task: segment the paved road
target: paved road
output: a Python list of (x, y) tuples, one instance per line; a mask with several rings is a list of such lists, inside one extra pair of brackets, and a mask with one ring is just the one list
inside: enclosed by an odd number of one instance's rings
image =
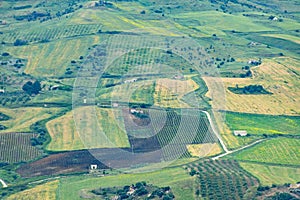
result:
[(208, 119), (211, 126), (212, 130), (217, 137), (222, 147), (226, 153), (229, 153), (230, 152), (227, 148), (221, 137), (216, 130), (216, 129), (212, 120), (209, 113), (207, 111), (203, 111), (201, 112), (205, 113)]
[(0, 182), (3, 186), (3, 188), (4, 188), (8, 187), (6, 183), (1, 179), (0, 178)]
[(267, 139), (261, 139), (259, 140), (254, 142), (250, 144), (240, 148), (238, 149), (234, 149), (236, 150), (229, 151), (225, 153), (212, 158), (214, 160), (216, 160), (229, 154), (239, 151), (252, 146), (265, 140)]

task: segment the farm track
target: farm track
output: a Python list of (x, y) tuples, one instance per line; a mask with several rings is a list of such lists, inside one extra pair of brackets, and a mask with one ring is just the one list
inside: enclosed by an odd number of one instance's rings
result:
[(219, 141), (222, 147), (226, 153), (230, 153), (232, 151), (229, 151), (221, 137), (216, 130), (216, 129), (213, 123), (209, 113), (207, 111), (203, 111), (201, 112), (205, 113), (209, 121), (209, 122), (211, 125), (212, 130), (214, 134), (215, 134)]
[(229, 151), (225, 153), (212, 158), (212, 160), (216, 160), (220, 158), (230, 154), (233, 153), (237, 152), (252, 146), (266, 140), (267, 139), (261, 139), (259, 140), (254, 142), (250, 144), (235, 150)]
[(7, 188), (8, 187), (6, 183), (1, 179), (0, 180), (1, 185), (2, 183), (3, 188)]

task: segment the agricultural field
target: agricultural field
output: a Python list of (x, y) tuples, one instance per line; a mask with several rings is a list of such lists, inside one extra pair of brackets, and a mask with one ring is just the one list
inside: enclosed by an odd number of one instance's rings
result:
[[(146, 183), (151, 184), (162, 187), (170, 186), (176, 198), (181, 199), (193, 199), (193, 188), (194, 178), (189, 176), (185, 170), (181, 168), (170, 168), (168, 169), (163, 169), (159, 171), (147, 173), (129, 174), (120, 174), (116, 176), (94, 177), (88, 177), (83, 179), (79, 177), (70, 177), (61, 179), (59, 188), (60, 192), (57, 198), (62, 199), (70, 198), (75, 200), (80, 199), (81, 194), (84, 194), (86, 190), (90, 190), (95, 189), (101, 187), (122, 186), (142, 181), (146, 181)], [(72, 192), (76, 190), (78, 192)]]
[(282, 184), (287, 183), (296, 184), (300, 179), (300, 171), (299, 167), (276, 166), (260, 164), (245, 162), (239, 162), (240, 166), (247, 171), (252, 174), (259, 179), (261, 184), (266, 186), (266, 185), (270, 186), (273, 184), (280, 185), (284, 185)]
[[(144, 181), (157, 189), (167, 186), (176, 199), (261, 199), (280, 189), (272, 187), (269, 192), (261, 192), (262, 187), (299, 182), (300, 150), (299, 128), (300, 110), (299, 54), (300, 34), (299, 0), (200, 0), (172, 0), (100, 1), (80, 0), (51, 1), (29, 0), (2, 0), (0, 9), (0, 180), (4, 180), (9, 187), (0, 190), (0, 199), (99, 199), (106, 195), (98, 195), (92, 191), (104, 192), (103, 188), (116, 192), (127, 191), (124, 186)], [(233, 130), (246, 130), (249, 136), (243, 137), (234, 135)], [(91, 169), (91, 165), (97, 165), (98, 170)]]
[(36, 122), (50, 117), (58, 113), (61, 109), (59, 108), (50, 108), (30, 107), (23, 107), (19, 108), (11, 109), (4, 108), (0, 108), (0, 112), (10, 117), (11, 118), (5, 121), (1, 121), (0, 124), (6, 127), (6, 129), (5, 130), (1, 130), (0, 133), (21, 132), (31, 132), (30, 127), (32, 125)]
[[(49, 121), (46, 125), (48, 131), (51, 137), (51, 141), (47, 148), (49, 150), (57, 151), (66, 150), (76, 150), (90, 148), (120, 147), (129, 147), (128, 139), (126, 134), (119, 126), (114, 116), (114, 111), (111, 109), (107, 109), (92, 107), (83, 107), (79, 110), (71, 111), (60, 117)], [(102, 133), (97, 133), (92, 129), (99, 124)], [(94, 108), (96, 110), (97, 118), (95, 121), (91, 118), (96, 117), (90, 114)], [(79, 118), (83, 120), (81, 124), (75, 124)], [(80, 131), (84, 130), (85, 135), (79, 134), (79, 129)], [(103, 138), (107, 137), (108, 141)], [(75, 116), (77, 120), (73, 120)], [(111, 143), (107, 142), (110, 141)]]
[(270, 135), (274, 134), (291, 135), (299, 135), (300, 122), (300, 118), (297, 116), (288, 116), (268, 115), (248, 114), (244, 113), (240, 113), (226, 112), (226, 122), (231, 130), (246, 130), (250, 134), (256, 134), (260, 135), (265, 134)]
[(63, 39), (43, 44), (37, 44), (21, 46), (9, 46), (5, 47), (5, 51), (9, 52), (13, 55), (19, 58), (26, 59), (27, 63), (24, 72), (38, 77), (45, 76), (51, 77), (52, 75), (57, 77), (65, 75), (67, 67), (73, 71), (77, 71), (77, 66), (72, 65), (71, 60), (79, 60), (80, 56), (84, 56), (88, 53), (88, 48), (95, 44), (100, 42), (101, 40), (100, 36), (88, 36), (86, 37), (80, 37), (80, 40), (71, 38), (69, 39)]
[(59, 184), (59, 181), (57, 180), (55, 181), (49, 182), (42, 185), (39, 185), (33, 188), (17, 193), (12, 195), (7, 198), (7, 200), (34, 200), (38, 199), (51, 200), (55, 200), (56, 198), (56, 192), (58, 188)]
[(195, 192), (196, 197), (200, 198), (209, 199), (248, 199), (255, 196), (252, 190), (258, 185), (258, 181), (254, 177), (247, 173), (241, 168), (237, 162), (233, 161), (203, 161), (199, 162), (195, 162), (191, 164), (186, 165), (185, 168), (189, 171), (190, 175), (196, 177)]
[(222, 151), (221, 147), (216, 143), (206, 143), (204, 144), (195, 144), (187, 145), (188, 152), (192, 155), (190, 156), (198, 157), (200, 158), (213, 156), (221, 153)]
[(42, 155), (42, 151), (31, 145), (31, 138), (36, 138), (38, 134), (26, 133), (1, 133), (0, 136), (0, 162), (5, 163), (13, 163), (24, 162), (32, 160)]
[(300, 162), (300, 148), (299, 150), (300, 141), (299, 139), (287, 138), (277, 138), (273, 139), (267, 140), (248, 149), (235, 153), (228, 157), (232, 157), (235, 159), (242, 161), (249, 161), (259, 163), (266, 163), (284, 165), (288, 165), (299, 166)]
[(297, 66), (299, 63), (297, 60), (288, 58), (277, 58), (275, 59), (267, 60), (261, 65), (252, 69), (253, 78), (226, 78), (222, 79), (226, 88), (229, 87), (243, 86), (253, 84), (259, 84), (265, 86), (263, 87), (273, 94), (259, 95), (238, 95), (226, 90), (226, 109), (230, 111), (261, 114), (276, 115), (299, 115), (299, 99), (300, 94), (298, 89), (299, 83), (297, 76), (299, 73)]

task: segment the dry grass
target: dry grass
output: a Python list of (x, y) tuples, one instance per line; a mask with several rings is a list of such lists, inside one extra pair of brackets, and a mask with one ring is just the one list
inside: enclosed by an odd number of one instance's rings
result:
[(56, 191), (58, 188), (59, 181), (57, 180), (55, 181), (49, 182), (45, 184), (41, 185), (39, 185), (31, 189), (26, 190), (12, 195), (7, 198), (7, 200), (36, 200), (40, 199), (47, 200), (55, 200), (56, 198)]
[(253, 69), (253, 78), (241, 79), (243, 78), (223, 78), (226, 89), (228, 87), (233, 87), (237, 84), (241, 87), (246, 85), (255, 84), (261, 84), (269, 91), (273, 93), (273, 95), (238, 95), (226, 90), (226, 109), (231, 111), (262, 114), (283, 115), (300, 115), (300, 92), (299, 88), (300, 84), (299, 79), (300, 70), (296, 67), (299, 66), (299, 62), (288, 58), (278, 58), (271, 60), (267, 60), (261, 65)]
[(193, 156), (202, 158), (203, 157), (207, 157), (215, 155), (221, 153), (222, 151), (221, 147), (216, 143), (206, 143), (202, 144), (195, 144), (187, 145), (187, 148), (190, 154)]
[[(119, 126), (119, 123), (115, 120), (113, 110), (111, 109), (103, 109), (90, 106), (78, 108), (76, 109), (73, 116), (73, 112), (69, 112), (63, 116), (62, 116), (47, 123), (46, 126), (52, 139), (51, 143), (46, 147), (50, 150), (73, 150), (94, 148), (117, 147), (128, 147), (129, 145), (128, 139), (126, 134), (123, 128)], [(96, 109), (96, 117), (93, 115), (94, 109)], [(75, 121), (80, 123), (75, 125)], [(73, 120), (75, 116), (76, 120)]]
[[(264, 60), (264, 64), (252, 69), (253, 74), (253, 78), (221, 78), (224, 83), (224, 88), (226, 92), (226, 110), (237, 112), (241, 112), (261, 114), (286, 115), (300, 115), (300, 107), (298, 102), (300, 101), (300, 93), (299, 86), (300, 86), (299, 77), (300, 71), (298, 67), (300, 63), (297, 61), (290, 58), (278, 58), (274, 59)], [(252, 84), (259, 84), (263, 85), (265, 89), (273, 93), (272, 95), (240, 95), (230, 92), (226, 87), (235, 87), (237, 83), (241, 87)], [(217, 91), (213, 82), (217, 78), (205, 77), (204, 79), (210, 91), (212, 90)], [(217, 99), (213, 99), (212, 105), (215, 109), (219, 109), (220, 103)], [(209, 92), (207, 96), (210, 96)]]
[(156, 85), (154, 95), (154, 99), (155, 105), (165, 107), (171, 107), (175, 108), (190, 107), (190, 106), (183, 102), (181, 99), (184, 95), (195, 90), (199, 88), (199, 87), (192, 79), (184, 80), (178, 80), (163, 78), (165, 79), (159, 79), (156, 81)]

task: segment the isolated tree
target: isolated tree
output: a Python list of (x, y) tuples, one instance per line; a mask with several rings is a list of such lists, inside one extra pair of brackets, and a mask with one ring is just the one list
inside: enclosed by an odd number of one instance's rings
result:
[(33, 84), (31, 81), (29, 81), (25, 83), (22, 88), (26, 93), (30, 95), (34, 95), (38, 94), (41, 90), (41, 85), (39, 81), (35, 81)]

